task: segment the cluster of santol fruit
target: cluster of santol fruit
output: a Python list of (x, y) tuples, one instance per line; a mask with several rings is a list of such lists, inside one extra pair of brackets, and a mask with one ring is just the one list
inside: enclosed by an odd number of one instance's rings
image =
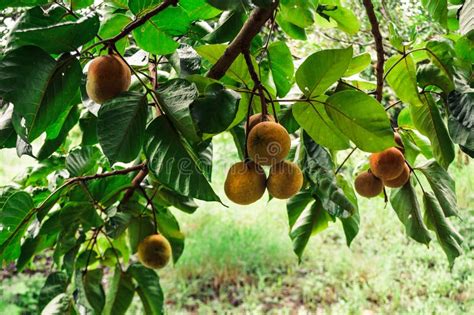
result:
[[(288, 132), (283, 126), (276, 122), (272, 115), (256, 114), (249, 117), (247, 128), (247, 148), (248, 158), (244, 161), (236, 163), (229, 169), (225, 183), (225, 193), (230, 200), (238, 204), (247, 205), (255, 202), (262, 197), (267, 188), (270, 195), (275, 198), (284, 199), (290, 198), (300, 190), (303, 184), (303, 175), (299, 167), (294, 163), (284, 160), (287, 156), (291, 147), (291, 140)], [(268, 180), (262, 166), (271, 166), (269, 173)]]
[(411, 169), (405, 161), (403, 145), (399, 134), (395, 132), (395, 141), (398, 146), (389, 148), (381, 152), (372, 154), (369, 159), (370, 169), (358, 175), (355, 180), (354, 184), (355, 188), (359, 195), (369, 198), (377, 196), (382, 193), (384, 186), (392, 188), (398, 188), (404, 186), (410, 178)]

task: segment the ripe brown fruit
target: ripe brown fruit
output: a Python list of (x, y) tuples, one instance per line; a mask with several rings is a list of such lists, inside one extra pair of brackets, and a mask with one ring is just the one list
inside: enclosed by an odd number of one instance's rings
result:
[(169, 242), (165, 237), (160, 234), (156, 234), (148, 236), (141, 241), (138, 246), (138, 256), (139, 260), (145, 267), (154, 269), (158, 269), (162, 268), (167, 265), (170, 259), (172, 252), (171, 246)]
[(274, 122), (267, 121), (258, 124), (252, 129), (248, 136), (247, 143), (247, 147), (250, 158), (257, 163), (261, 165), (273, 165), (283, 160), (289, 153), (291, 145), (291, 140), (289, 135), (285, 128), (279, 124)]
[(358, 194), (364, 197), (371, 198), (379, 195), (383, 190), (383, 184), (381, 180), (373, 175), (371, 172), (365, 171), (357, 176), (354, 183), (355, 188)]
[(235, 164), (229, 169), (224, 186), (225, 193), (230, 200), (238, 204), (247, 205), (258, 201), (264, 194), (266, 187), (266, 176), (262, 167), (253, 162), (240, 162)]
[(267, 115), (265, 116), (265, 120), (262, 121), (262, 114), (260, 113), (256, 114), (255, 114), (249, 117), (248, 128), (246, 129), (250, 132), (253, 128), (256, 125), (264, 121), (268, 121), (275, 122), (275, 118), (271, 115)]
[(388, 187), (393, 188), (398, 188), (404, 186), (408, 181), (410, 177), (410, 169), (405, 163), (405, 166), (401, 174), (397, 177), (393, 179), (389, 180), (383, 180), (383, 184)]
[(388, 180), (393, 179), (399, 176), (403, 171), (405, 164), (405, 160), (403, 155), (397, 148), (393, 147), (380, 152), (372, 154), (370, 157), (370, 168), (373, 174), (377, 177), (383, 180)]
[(128, 90), (131, 82), (131, 73), (128, 67), (118, 55), (114, 54), (111, 55), (101, 56), (94, 59), (89, 66), (87, 77), (86, 90), (89, 97), (96, 103), (101, 104), (115, 97), (121, 93)]
[(302, 188), (303, 182), (303, 175), (300, 169), (297, 164), (287, 161), (283, 161), (276, 164), (271, 167), (267, 183), (267, 187), (270, 194), (274, 197), (280, 199), (287, 199), (291, 197), (297, 193)]

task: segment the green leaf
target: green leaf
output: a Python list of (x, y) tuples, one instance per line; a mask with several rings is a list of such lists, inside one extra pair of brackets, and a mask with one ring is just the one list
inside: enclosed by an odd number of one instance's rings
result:
[(416, 192), (410, 180), (403, 187), (392, 190), (390, 197), (390, 202), (400, 221), (404, 224), (407, 235), (416, 241), (427, 245), (430, 243), (431, 239), (429, 232), (423, 221), (421, 210), (417, 198)]
[(74, 127), (79, 119), (79, 111), (76, 105), (70, 111), (59, 132), (57, 137), (50, 139), (46, 139), (44, 143), (39, 151), (37, 155), (37, 159), (41, 161), (49, 157), (63, 144), (72, 128)]
[[(125, 14), (115, 13), (110, 16), (106, 16), (106, 18), (102, 21), (100, 26), (99, 33), (100, 37), (105, 38), (110, 38), (115, 36), (120, 33), (123, 28), (133, 20)], [(128, 46), (129, 40), (127, 37), (122, 39), (115, 43), (117, 50), (124, 56), (125, 48)], [(95, 50), (96, 53), (101, 53), (101, 48), (99, 45)], [(96, 42), (99, 40), (97, 39), (94, 41)], [(103, 50), (102, 53), (106, 53)]]
[(163, 0), (128, 0), (128, 8), (129, 6), (131, 12), (135, 15), (140, 15), (158, 6), (162, 1)]
[[(14, 124), (16, 131), (27, 135), (26, 140), (31, 141), (37, 138), (53, 123), (66, 112), (69, 112), (73, 105), (71, 101), (77, 93), (82, 72), (78, 59), (66, 57), (56, 61), (40, 48), (31, 46), (25, 46), (8, 53), (0, 63), (0, 97), (14, 104)], [(20, 119), (24, 119), (24, 124), (20, 124)]]
[(79, 313), (75, 308), (72, 300), (67, 293), (61, 293), (53, 298), (50, 302), (46, 305), (40, 315), (75, 315)]
[(370, 65), (371, 61), (371, 57), (369, 53), (364, 53), (353, 57), (349, 65), (349, 66), (343, 76), (345, 77), (349, 77), (358, 73), (362, 71), (368, 67)]
[(105, 306), (103, 312), (104, 315), (121, 315), (125, 314), (133, 299), (135, 288), (131, 276), (127, 273), (121, 271), (120, 268), (116, 268), (113, 276), (110, 283), (110, 287), (107, 294)]
[(96, 147), (92, 147), (84, 147), (78, 148), (69, 152), (69, 154), (66, 158), (66, 168), (71, 176), (75, 177), (79, 176), (96, 174), (99, 166), (97, 162), (100, 158), (102, 156), (100, 150)]
[(206, 0), (180, 0), (180, 5), (187, 13), (189, 17), (192, 21), (201, 20), (205, 20), (210, 19), (218, 15), (221, 11), (213, 7), (206, 2)]
[(459, 89), (451, 93), (448, 98), (448, 106), (449, 110), (448, 121), (448, 129), (453, 141), (461, 146), (461, 149), (474, 158), (474, 132), (472, 132), (472, 126), (474, 126), (474, 102), (474, 90), (469, 87), (467, 84), (463, 89)]
[(85, 8), (93, 4), (94, 2), (94, 0), (67, 0), (67, 1), (70, 5), (72, 10), (76, 10)]
[[(240, 54), (234, 61), (227, 71), (226, 74), (228, 77), (238, 82), (246, 84), (250, 86), (252, 85), (252, 81), (250, 76), (248, 70), (244, 57)], [(211, 45), (207, 45), (195, 47), (196, 52), (203, 58), (207, 60), (212, 64), (215, 64), (219, 58), (223, 55), (228, 45), (218, 44), (213, 44)]]
[(442, 25), (442, 26), (447, 27), (447, 19), (448, 11), (447, 0), (422, 0), (421, 2), (423, 6), (428, 12), (433, 19)]
[(347, 198), (343, 190), (339, 186), (334, 171), (334, 164), (330, 155), (325, 148), (316, 143), (305, 133), (303, 133), (304, 155), (301, 163), (302, 171), (312, 185), (313, 189), (312, 193), (317, 196), (322, 204), (323, 208), (333, 216), (342, 217), (347, 217), (355, 212), (357, 205)]
[(271, 43), (268, 47), (268, 57), (272, 74), (273, 80), (277, 89), (277, 94), (279, 97), (283, 97), (287, 95), (293, 85), (294, 81), (294, 69), (293, 58), (290, 50), (284, 41), (278, 41)]
[(430, 160), (420, 166), (417, 166), (416, 170), (420, 170), (424, 174), (430, 185), (446, 217), (458, 215), (457, 206), (457, 200), (455, 192), (455, 182), (454, 180), (445, 169), (440, 166), (435, 160)]
[(306, 34), (305, 29), (298, 26), (285, 20), (282, 16), (280, 12), (278, 12), (276, 20), (279, 27), (290, 37), (297, 40), (306, 40), (307, 38)]
[(312, 195), (310, 191), (304, 190), (299, 192), (294, 196), (287, 201), (287, 211), (290, 229), (292, 228), (303, 211), (305, 210), (309, 203), (315, 200)]
[(379, 152), (387, 148), (395, 145), (393, 138), (393, 132), (386, 112), (381, 104), (377, 102), (374, 98), (362, 92), (355, 90), (347, 90), (333, 94), (325, 103), (326, 111), (340, 131), (356, 144), (361, 150), (369, 152)]
[(93, 39), (97, 33), (100, 25), (99, 17), (96, 15), (88, 16), (77, 19), (73, 18), (61, 7), (54, 7), (50, 10), (44, 10), (40, 7), (34, 7), (23, 14), (22, 16), (10, 33), (8, 44), (8, 49), (14, 49), (23, 46), (32, 45), (37, 46), (50, 53), (60, 53), (73, 51)]
[(430, 139), (432, 146), (434, 157), (443, 167), (447, 169), (449, 165), (455, 158), (454, 146), (438, 109), (431, 95), (423, 94), (423, 98), (424, 104), (421, 106), (410, 106), (411, 115), (416, 128), (424, 135)]
[(232, 41), (239, 32), (247, 18), (247, 14), (243, 11), (229, 11), (223, 13), (220, 18), (218, 23), (215, 28), (212, 32), (203, 37), (203, 40), (211, 44), (223, 43)]
[(144, 140), (145, 128), (147, 116), (147, 101), (146, 96), (140, 93), (132, 92), (126, 92), (102, 105), (98, 114), (97, 132), (99, 142), (105, 154), (111, 163), (120, 162), (129, 162), (135, 159), (140, 152)]
[(35, 212), (32, 198), (25, 192), (17, 191), (15, 192), (9, 192), (1, 196), (2, 200), (0, 204), (0, 260), (5, 260), (8, 262), (18, 258), (20, 254), (20, 245), (21, 239)]
[(157, 90), (157, 95), (164, 110), (169, 116), (172, 121), (174, 126), (179, 130), (188, 141), (194, 144), (200, 142), (201, 138), (191, 115), (190, 106), (198, 97), (198, 91), (195, 84), (183, 79), (173, 79), (161, 85)]
[(13, 106), (9, 105), (0, 115), (0, 149), (5, 148), (14, 148), (16, 145), (16, 141), (17, 135), (14, 129), (12, 122), (13, 110)]
[(450, 92), (454, 90), (454, 84), (452, 80), (443, 72), (437, 67), (431, 64), (425, 64), (427, 65), (422, 65), (418, 68), (417, 73), (417, 80), (419, 84), (423, 89), (429, 86), (435, 86), (440, 88), (447, 96)]
[(146, 237), (155, 233), (155, 228), (151, 218), (146, 216), (140, 216), (132, 219), (129, 226), (128, 231), (129, 243), (132, 253), (136, 253), (138, 248), (138, 244)]
[(3, 0), (0, 4), (0, 10), (2, 10), (9, 7), (27, 7), (41, 5), (48, 3), (49, 0)]
[(343, 7), (338, 5), (335, 10), (322, 10), (323, 14), (328, 16), (335, 20), (337, 23), (338, 28), (350, 35), (355, 35), (360, 29), (360, 23), (357, 17), (352, 10)]
[(88, 111), (86, 114), (82, 116), (79, 120), (79, 125), (82, 132), (82, 140), (81, 144), (84, 146), (90, 145), (94, 145), (98, 143), (97, 132), (97, 117), (92, 114)]
[(170, 210), (165, 208), (162, 208), (157, 211), (156, 216), (158, 228), (159, 232), (165, 236), (169, 241), (171, 245), (172, 249), (173, 261), (175, 263), (178, 261), (184, 250), (184, 242), (185, 238), (184, 234), (180, 231), (180, 227), (177, 220)]
[(88, 230), (93, 227), (97, 227), (102, 226), (103, 222), (102, 218), (98, 215), (96, 210), (91, 202), (70, 202), (62, 207), (59, 217), (60, 222), (64, 227), (68, 227), (81, 222), (85, 229)]
[(350, 146), (348, 138), (336, 127), (327, 113), (324, 105), (320, 103), (306, 103), (300, 102), (293, 105), (292, 109), (294, 118), (298, 123), (308, 134), (317, 143), (333, 150), (341, 150), (349, 148)]
[(322, 94), (333, 84), (342, 77), (348, 68), (352, 57), (352, 46), (345, 49), (334, 49), (319, 51), (309, 56), (301, 65), (296, 72), (296, 81), (301, 91), (308, 97), (314, 97)]
[(386, 81), (394, 91), (398, 98), (405, 103), (415, 106), (421, 106), (422, 102), (418, 90), (416, 76), (416, 66), (412, 56), (410, 55), (405, 56), (395, 55), (388, 59), (385, 64), (385, 71)]
[(281, 0), (280, 3), (280, 10), (282, 18), (286, 21), (296, 25), (299, 27), (304, 28), (311, 26), (315, 20), (314, 13), (315, 15), (315, 5), (313, 1), (289, 0)]
[(304, 250), (311, 236), (320, 233), (328, 227), (328, 222), (331, 220), (329, 214), (324, 210), (320, 201), (317, 199), (312, 205), (312, 206), (303, 210), (301, 214), (298, 218), (293, 226), (290, 231), (290, 237), (293, 242), (293, 249), (295, 253), (301, 261)]
[(360, 221), (360, 217), (358, 204), (356, 195), (352, 185), (348, 181), (342, 174), (337, 174), (337, 182), (338, 186), (342, 188), (346, 198), (354, 205), (354, 209), (352, 215), (348, 217), (339, 217), (340, 221), (341, 221), (346, 239), (346, 243), (348, 247), (349, 247), (354, 239), (357, 235), (359, 231)]
[(223, 85), (216, 83), (206, 87), (206, 92), (193, 102), (190, 107), (191, 115), (193, 119), (196, 123), (200, 132), (210, 134), (217, 134), (231, 128), (237, 113), (239, 107), (240, 95), (234, 91), (226, 89)]
[(85, 295), (89, 304), (90, 304), (92, 308), (97, 314), (101, 313), (105, 305), (105, 301), (106, 297), (102, 284), (103, 273), (102, 269), (92, 269), (94, 270), (89, 270), (84, 274), (82, 278)]
[(443, 212), (435, 198), (431, 193), (425, 191), (423, 197), (425, 212), (424, 219), (428, 228), (436, 233), (437, 238), (446, 255), (451, 266), (453, 265), (455, 259), (462, 254), (461, 244), (463, 239), (450, 223), (448, 219), (444, 216)]
[(169, 189), (162, 185), (159, 185), (153, 199), (155, 203), (156, 203), (164, 207), (172, 206), (184, 212), (191, 214), (197, 210), (198, 206), (195, 201), (191, 198), (181, 195)]
[(41, 289), (39, 294), (38, 301), (38, 308), (40, 311), (54, 298), (60, 294), (65, 292), (69, 282), (68, 277), (65, 272), (53, 272), (48, 276), (44, 285)]
[(127, 271), (136, 281), (138, 284), (137, 291), (143, 304), (146, 315), (157, 315), (164, 314), (163, 303), (164, 305), (164, 299), (162, 290), (160, 284), (159, 278), (155, 271), (148, 269), (140, 264), (136, 263), (131, 265)]
[(149, 168), (152, 173), (160, 183), (169, 187), (182, 195), (208, 201), (221, 201), (215, 193), (204, 175), (205, 171), (200, 162), (197, 153), (181, 139), (165, 116), (161, 116), (157, 118), (148, 126), (145, 144), (145, 153), (149, 162)]

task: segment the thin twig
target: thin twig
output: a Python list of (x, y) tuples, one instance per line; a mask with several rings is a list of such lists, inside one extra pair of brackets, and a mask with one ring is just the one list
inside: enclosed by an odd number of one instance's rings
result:
[(351, 151), (346, 157), (343, 161), (339, 166), (335, 172), (335, 174), (338, 174), (342, 168), (352, 155), (357, 149), (357, 147), (354, 147)]

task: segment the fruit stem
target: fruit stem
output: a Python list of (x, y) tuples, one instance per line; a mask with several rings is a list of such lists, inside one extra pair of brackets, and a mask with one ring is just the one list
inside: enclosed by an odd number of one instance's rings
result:
[(268, 115), (266, 100), (264, 93), (264, 89), (262, 84), (255, 70), (251, 57), (250, 52), (248, 48), (246, 48), (243, 52), (244, 57), (248, 68), (249, 73), (253, 81), (254, 81), (255, 87), (258, 91), (260, 98), (262, 109), (262, 120), (266, 119), (265, 116)]
[(250, 118), (252, 110), (252, 104), (256, 89), (256, 87), (254, 87), (251, 94), (248, 107), (246, 124), (245, 136), (246, 134), (245, 141), (245, 155), (244, 157), (246, 162), (248, 159), (248, 150), (247, 145), (248, 141), (248, 137), (250, 129)]

